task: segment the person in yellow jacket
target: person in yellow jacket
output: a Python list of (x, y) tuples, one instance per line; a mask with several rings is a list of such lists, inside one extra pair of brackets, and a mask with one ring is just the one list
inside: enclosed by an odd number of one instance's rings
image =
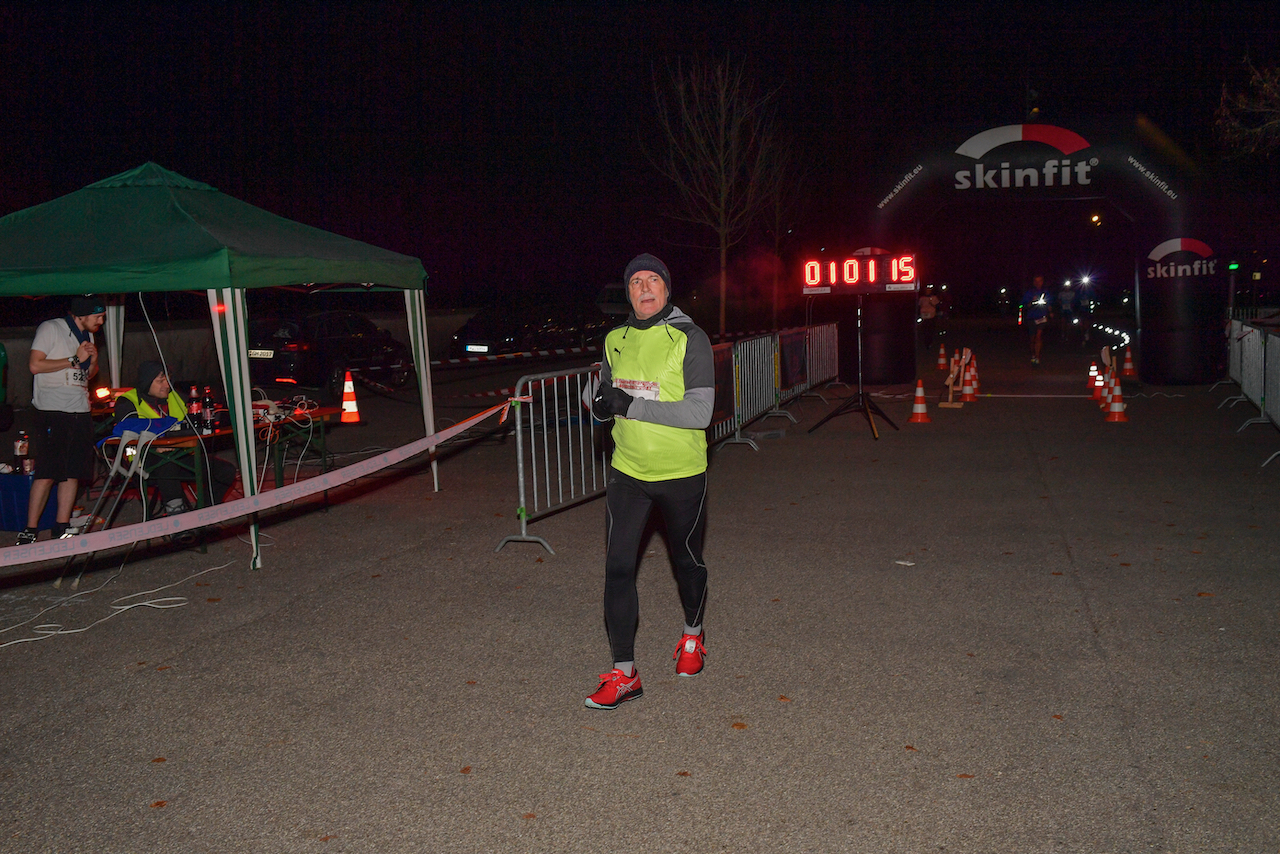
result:
[[(187, 418), (188, 413), (186, 404), (178, 393), (174, 391), (161, 363), (147, 360), (139, 366), (136, 387), (120, 394), (115, 403), (114, 412), (117, 421), (130, 417), (151, 418), (173, 417), (181, 421)], [(163, 505), (161, 515), (170, 515), (183, 512), (189, 508), (185, 500), (182, 482), (195, 482), (195, 474), (176, 462), (166, 461), (154, 466), (148, 466), (151, 472), (147, 480), (148, 484), (157, 488)], [(218, 503), (235, 481), (236, 471), (234, 464), (206, 453), (205, 483), (211, 485), (211, 500)], [(154, 448), (148, 454), (165, 454), (164, 449)]]
[(605, 619), (614, 667), (600, 676), (600, 687), (584, 701), (589, 709), (612, 709), (643, 694), (633, 655), (639, 611), (636, 578), (641, 541), (652, 509), (656, 504), (664, 519), (684, 615), (682, 634), (674, 655), (678, 676), (694, 676), (702, 670), (706, 653), (703, 625), (707, 591), (707, 572), (702, 553), (705, 516), (707, 449), (705, 430), (711, 421), (715, 395), (712, 347), (706, 334), (670, 302), (670, 275), (664, 262), (649, 254), (639, 255), (628, 264), (624, 276), (632, 309), (625, 324), (607, 333), (598, 389), (591, 404), (594, 416), (601, 421), (613, 420), (612, 434), (615, 446), (607, 478), (606, 513)]

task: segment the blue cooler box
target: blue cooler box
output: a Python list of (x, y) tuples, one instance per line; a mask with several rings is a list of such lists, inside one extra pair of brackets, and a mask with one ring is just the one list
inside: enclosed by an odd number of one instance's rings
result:
[[(26, 527), (29, 497), (33, 476), (21, 474), (0, 474), (0, 530), (19, 532)], [(55, 484), (41, 518), (39, 528), (43, 530), (52, 528), (56, 519), (57, 505), (57, 484)]]

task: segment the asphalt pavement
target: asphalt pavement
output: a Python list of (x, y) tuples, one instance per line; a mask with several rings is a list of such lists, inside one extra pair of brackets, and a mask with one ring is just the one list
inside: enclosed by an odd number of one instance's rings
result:
[[(712, 455), (706, 554), (711, 579), (705, 672), (677, 679), (672, 658), (682, 618), (660, 531), (649, 541), (641, 569), (637, 661), (645, 696), (612, 712), (586, 710), (582, 700), (611, 665), (601, 618), (603, 505), (597, 500), (530, 525), (556, 549), (498, 542), (518, 529), (513, 441), (483, 429), (443, 449), (438, 493), (421, 461), (403, 466), (265, 518), (265, 569), (252, 572), (240, 529), (222, 529), (201, 549), (139, 550), (100, 557), (72, 594), (45, 575), (0, 587), (0, 851), (27, 852), (1033, 852), (1275, 852), (1280, 847), (1279, 464), (1261, 465), (1280, 445), (1273, 426), (1238, 427), (1257, 412), (1220, 404), (1234, 388), (1124, 386), (1128, 423), (1107, 423), (1084, 386), (1092, 350), (1052, 340), (1034, 368), (1023, 336), (1005, 323), (971, 322), (948, 330), (946, 346), (970, 346), (980, 359), (979, 401), (942, 410), (935, 350), (919, 356), (932, 424), (909, 424), (912, 384), (869, 390), (900, 430), (849, 412), (807, 432), (851, 391), (839, 386), (793, 404), (798, 425), (777, 417), (752, 426), (761, 447), (725, 446)], [(335, 429), (330, 442), (351, 461), (421, 436), (417, 402), (361, 393), (362, 426)]]

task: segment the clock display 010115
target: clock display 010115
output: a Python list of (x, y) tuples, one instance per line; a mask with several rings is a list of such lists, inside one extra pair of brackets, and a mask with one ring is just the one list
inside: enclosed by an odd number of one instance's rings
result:
[(882, 293), (915, 291), (918, 283), (917, 260), (914, 254), (889, 255), (885, 254), (854, 255), (839, 259), (808, 260), (803, 263), (804, 294), (845, 293)]

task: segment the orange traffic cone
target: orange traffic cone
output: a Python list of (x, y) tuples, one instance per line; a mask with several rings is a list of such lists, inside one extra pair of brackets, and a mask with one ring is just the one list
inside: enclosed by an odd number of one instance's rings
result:
[(1132, 358), (1131, 348), (1126, 346), (1125, 357), (1123, 367), (1121, 372), (1121, 376), (1126, 377), (1132, 377), (1137, 376), (1136, 370)]
[(927, 413), (927, 409), (925, 396), (922, 380), (918, 380), (915, 395), (912, 413), (911, 417), (908, 419), (908, 423), (931, 423), (931, 420)]
[(970, 364), (972, 376), (972, 383), (975, 394), (979, 391), (980, 387), (979, 374), (978, 370), (976, 354), (971, 357)]
[(1099, 399), (1099, 407), (1103, 410), (1108, 412), (1114, 392), (1114, 379), (1109, 369), (1103, 377), (1103, 387), (1101, 395)]
[(1101, 400), (1103, 396), (1105, 385), (1105, 378), (1103, 372), (1099, 371), (1094, 377), (1093, 391), (1091, 400)]
[(1087, 384), (1087, 390), (1092, 394), (1097, 385), (1097, 381), (1098, 369), (1096, 361), (1092, 361), (1090, 366)]
[(359, 423), (360, 419), (356, 400), (351, 372), (347, 370), (345, 374), (343, 389), (341, 423)]
[(945, 345), (941, 344), (940, 345), (936, 367), (939, 370), (947, 371), (948, 365), (945, 349)]
[(1111, 397), (1108, 412), (1105, 421), (1111, 423), (1127, 423), (1128, 419), (1125, 410), (1120, 383), (1118, 379), (1113, 381), (1113, 393)]
[(978, 400), (973, 384), (973, 371), (972, 364), (970, 361), (965, 368), (964, 379), (962, 389), (962, 394), (960, 400), (962, 403), (975, 402)]

